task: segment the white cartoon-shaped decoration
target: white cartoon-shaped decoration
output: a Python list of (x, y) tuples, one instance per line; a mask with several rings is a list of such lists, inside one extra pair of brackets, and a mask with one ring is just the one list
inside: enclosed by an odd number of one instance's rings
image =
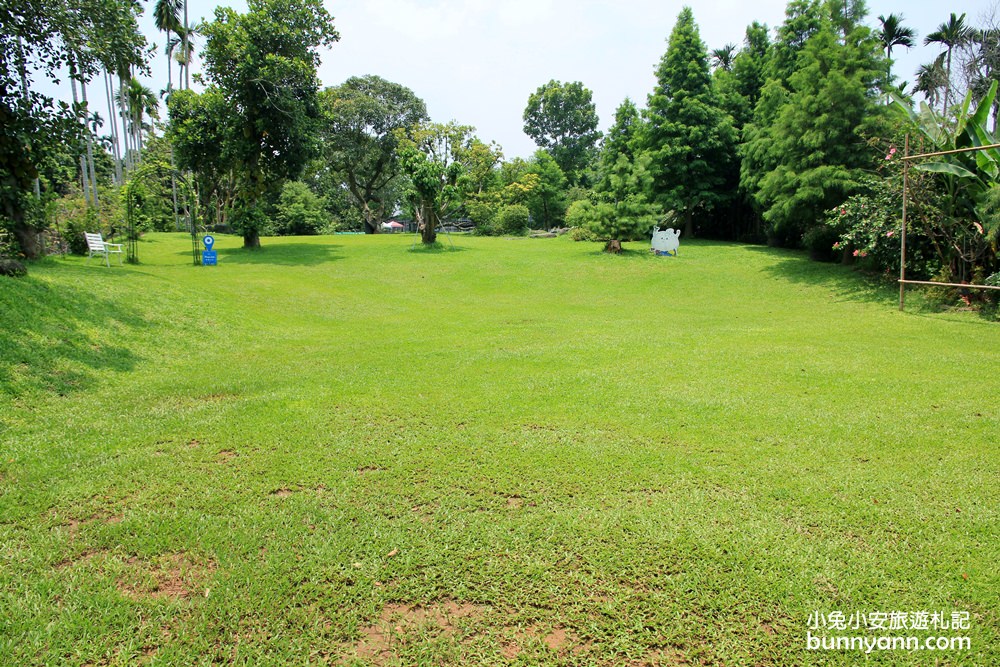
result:
[(653, 232), (651, 247), (651, 251), (658, 255), (663, 255), (678, 256), (680, 230), (668, 228), (661, 230), (656, 225)]

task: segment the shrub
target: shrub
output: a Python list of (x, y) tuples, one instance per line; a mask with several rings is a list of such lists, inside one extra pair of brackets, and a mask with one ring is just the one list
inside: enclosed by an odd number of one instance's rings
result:
[(573, 227), (569, 233), (571, 239), (574, 241), (593, 242), (602, 241), (593, 231), (586, 227)]
[(511, 235), (521, 235), (525, 234), (528, 228), (530, 217), (529, 209), (525, 205), (519, 204), (511, 204), (503, 207), (499, 210), (495, 218), (494, 227), (497, 233)]
[(289, 181), (284, 184), (276, 206), (274, 232), (279, 235), (314, 235), (326, 230), (330, 222), (330, 218), (325, 209), (325, 203), (323, 199), (315, 194), (305, 183), (298, 181)]
[(838, 249), (834, 249), (840, 239), (840, 235), (837, 229), (831, 225), (823, 224), (810, 227), (803, 236), (802, 241), (803, 246), (809, 251), (810, 258), (817, 261), (830, 262), (837, 261), (839, 257)]

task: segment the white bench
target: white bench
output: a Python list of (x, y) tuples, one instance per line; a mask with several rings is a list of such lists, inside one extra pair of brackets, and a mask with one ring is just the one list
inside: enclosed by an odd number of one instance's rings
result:
[(104, 255), (106, 264), (110, 268), (109, 254), (118, 254), (120, 266), (122, 264), (123, 244), (106, 243), (100, 233), (84, 233), (88, 247), (88, 261), (95, 255)]

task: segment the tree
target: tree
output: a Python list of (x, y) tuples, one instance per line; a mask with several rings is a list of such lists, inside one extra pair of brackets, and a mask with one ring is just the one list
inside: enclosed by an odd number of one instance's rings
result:
[[(153, 10), (154, 24), (156, 28), (166, 34), (166, 46), (168, 82), (167, 89), (168, 95), (172, 88), (172, 57), (174, 49), (180, 41), (180, 35), (184, 28), (181, 22), (180, 15), (182, 8), (182, 0), (157, 0)], [(177, 35), (177, 38), (171, 38), (171, 34)]]
[[(892, 64), (891, 56), (893, 47), (902, 46), (908, 49), (913, 48), (916, 34), (912, 28), (902, 25), (903, 15), (889, 14), (888, 16), (880, 15), (878, 19), (882, 28), (878, 35), (886, 54), (886, 77), (884, 86), (887, 91), (891, 84), (892, 76), (891, 70)], [(887, 102), (892, 99), (887, 96)]]
[(68, 145), (80, 146), (90, 131), (81, 121), (87, 114), (86, 105), (70, 106), (37, 92), (32, 85), (39, 78), (57, 82), (62, 66), (72, 62), (78, 81), (89, 81), (102, 64), (112, 61), (141, 67), (145, 65), (144, 40), (138, 30), (136, 19), (137, 7), (130, 3), (111, 3), (100, 0), (76, 0), (71, 8), (64, 3), (28, 2), (7, 3), (0, 12), (0, 212), (13, 232), (23, 254), (30, 258), (39, 256), (42, 249), (37, 239), (39, 228), (25, 215), (31, 204), (31, 191), (42, 162)]
[(537, 185), (532, 189), (528, 201), (528, 205), (536, 228), (550, 229), (561, 225), (566, 209), (566, 196), (567, 178), (553, 156), (546, 151), (539, 149), (534, 155), (528, 167), (528, 172), (537, 176)]
[(325, 210), (325, 203), (322, 198), (311, 191), (307, 184), (299, 181), (287, 181), (282, 188), (276, 208), (275, 221), (276, 225), (275, 232), (280, 235), (314, 235), (321, 232), (329, 222), (329, 217)]
[(382, 218), (395, 207), (398, 188), (393, 187), (401, 171), (396, 151), (398, 142), (397, 130), (411, 127), (428, 119), (425, 103), (408, 88), (372, 75), (350, 78), (342, 85), (326, 89), (320, 97), (324, 115), (321, 134), (324, 155), (332, 169), (339, 173), (349, 192), (363, 215), (366, 233), (377, 233)]
[(619, 156), (624, 155), (629, 161), (633, 161), (637, 152), (640, 148), (639, 143), (643, 127), (643, 122), (636, 105), (627, 97), (616, 110), (614, 123), (605, 136), (601, 147), (600, 160), (602, 174), (609, 173), (618, 160)]
[(943, 115), (947, 115), (951, 90), (952, 58), (954, 49), (968, 43), (974, 35), (974, 30), (965, 23), (966, 13), (957, 18), (956, 13), (951, 13), (949, 21), (940, 25), (937, 30), (927, 35), (924, 41), (924, 45), (939, 44), (945, 48), (945, 89), (942, 110)]
[(242, 120), (217, 87), (211, 86), (199, 95), (189, 90), (176, 90), (167, 101), (170, 119), (168, 134), (178, 168), (193, 171), (200, 197), (205, 206), (207, 217), (216, 225), (226, 225), (237, 194), (237, 177), (239, 166), (236, 135), (240, 130)]
[(768, 131), (767, 162), (774, 167), (761, 177), (757, 199), (764, 209), (764, 218), (770, 224), (770, 238), (783, 245), (798, 245), (807, 226), (821, 219), (824, 212), (854, 192), (863, 171), (870, 164), (870, 153), (863, 134), (868, 131), (877, 136), (884, 108), (877, 103), (878, 80), (881, 76), (880, 46), (867, 27), (858, 24), (850, 33), (845, 43), (841, 43), (831, 21), (810, 39), (799, 60), (799, 67), (789, 80), (792, 90)]
[(259, 247), (260, 227), (263, 217), (259, 210), (261, 197), (267, 192), (274, 193), (284, 180), (297, 178), (316, 148), (314, 140), (320, 115), (316, 69), (319, 63), (318, 47), (330, 45), (340, 38), (320, 0), (248, 0), (248, 14), (241, 15), (228, 8), (216, 8), (214, 21), (203, 28), (207, 38), (204, 56), (206, 77), (239, 118), (238, 126), (229, 138), (238, 169), (239, 219), (246, 249)]
[(600, 238), (610, 240), (604, 250), (612, 252), (619, 248), (621, 241), (633, 240), (645, 237), (661, 216), (662, 210), (658, 204), (650, 202), (647, 196), (651, 189), (652, 179), (650, 171), (651, 159), (650, 154), (644, 153), (630, 159), (626, 153), (620, 153), (605, 178), (592, 206), (582, 205), (585, 212), (581, 222)]
[(144, 123), (146, 116), (151, 120), (159, 118), (159, 105), (156, 96), (150, 88), (144, 85), (134, 77), (129, 80), (127, 87), (120, 89), (121, 102), (123, 106), (129, 110), (128, 125), (127, 129), (133, 140), (133, 145), (136, 152), (134, 160), (138, 161), (141, 157), (143, 146), (143, 129), (151, 127)]
[(644, 144), (652, 159), (651, 166), (654, 199), (666, 210), (675, 210), (684, 218), (686, 238), (692, 235), (695, 210), (710, 211), (732, 194), (721, 191), (729, 164), (734, 158), (736, 137), (729, 118), (722, 109), (712, 85), (707, 53), (690, 8), (686, 7), (681, 11), (668, 43), (668, 48), (657, 70), (658, 85), (649, 98), (647, 128)]
[(524, 131), (540, 147), (549, 151), (572, 184), (577, 184), (601, 135), (597, 128), (599, 122), (591, 91), (580, 82), (563, 83), (552, 79), (530, 95), (523, 115)]
[(713, 67), (727, 71), (731, 71), (738, 52), (738, 48), (736, 44), (729, 43), (722, 47), (713, 50), (711, 54)]
[(916, 79), (912, 92), (923, 94), (930, 104), (935, 105), (943, 98), (942, 92), (947, 85), (948, 77), (945, 67), (945, 54), (941, 53), (932, 63), (921, 65), (915, 73)]
[(463, 193), (462, 180), (465, 175), (465, 168), (460, 159), (462, 151), (471, 139), (473, 128), (450, 122), (446, 124), (424, 123), (408, 130), (397, 129), (395, 133), (399, 148), (400, 163), (411, 184), (410, 198), (413, 205), (421, 232), (421, 242), (429, 246), (435, 243), (437, 226), (462, 204)]
[(777, 37), (773, 45), (773, 54), (768, 78), (778, 79), (787, 89), (792, 74), (796, 71), (798, 58), (809, 39), (819, 31), (824, 22), (830, 19), (820, 0), (791, 0), (786, 8), (785, 20), (777, 31)]

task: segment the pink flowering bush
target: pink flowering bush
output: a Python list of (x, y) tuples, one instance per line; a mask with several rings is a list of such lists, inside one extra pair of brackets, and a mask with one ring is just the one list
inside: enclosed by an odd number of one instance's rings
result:
[[(899, 271), (900, 237), (902, 210), (901, 190), (893, 179), (871, 177), (865, 181), (862, 192), (853, 196), (825, 213), (825, 222), (828, 228), (836, 231), (836, 239), (832, 246), (832, 250), (856, 261), (866, 268), (894, 275)], [(931, 267), (926, 251), (926, 240), (912, 227), (908, 232), (908, 270), (916, 269), (923, 276), (937, 267)], [(894, 153), (890, 150), (888, 157), (893, 157)]]

